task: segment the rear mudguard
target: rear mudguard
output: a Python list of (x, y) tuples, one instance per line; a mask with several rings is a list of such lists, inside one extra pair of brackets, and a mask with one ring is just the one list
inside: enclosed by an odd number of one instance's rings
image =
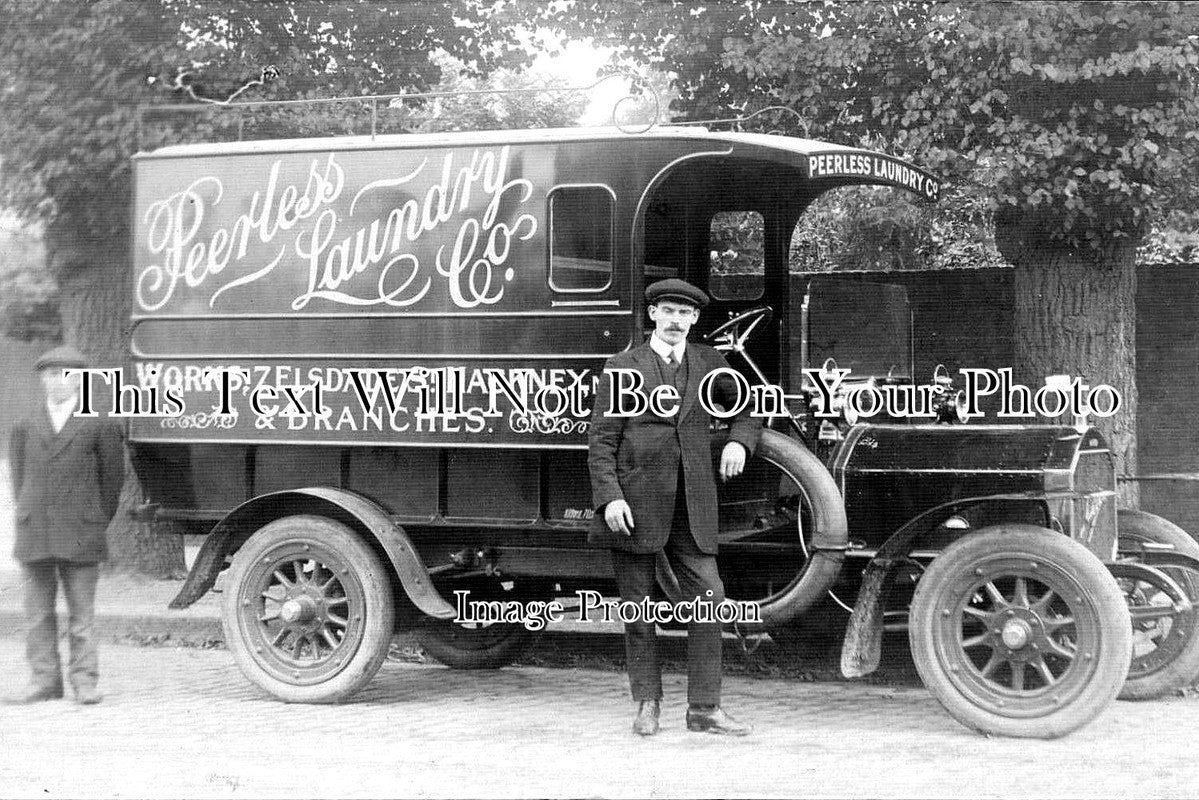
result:
[(340, 521), (357, 531), (385, 553), (407, 597), (420, 612), (439, 619), (453, 619), (457, 612), (436, 590), (422, 560), (401, 527), (393, 522), (381, 507), (360, 495), (343, 490), (324, 487), (314, 487), (277, 492), (259, 496), (240, 505), (219, 522), (207, 537), (181, 590), (169, 605), (172, 609), (188, 607), (211, 589), (230, 555), (256, 530), (279, 518), (300, 514), (315, 514)]
[(1125, 547), (1120, 548), (1117, 554), (1119, 560), (1134, 559), (1138, 562), (1157, 568), (1168, 567), (1179, 567), (1199, 572), (1199, 560), (1191, 556), (1168, 547), (1157, 546), (1143, 547)]

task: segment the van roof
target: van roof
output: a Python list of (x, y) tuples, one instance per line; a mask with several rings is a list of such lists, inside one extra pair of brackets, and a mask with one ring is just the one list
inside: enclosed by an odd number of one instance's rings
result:
[(139, 154), (135, 158), (163, 158), (193, 156), (272, 153), (280, 151), (297, 152), (337, 150), (341, 151), (465, 145), (489, 145), (588, 141), (690, 139), (756, 145), (804, 155), (835, 152), (854, 153), (872, 153), (867, 150), (794, 137), (768, 134), (712, 131), (700, 126), (656, 126), (644, 132), (630, 133), (611, 126), (544, 129), (499, 130), (421, 134), (401, 134), (321, 137), (317, 138), (251, 140), (235, 142), (172, 145)]
[(657, 141), (690, 141), (693, 148), (718, 148), (735, 158), (779, 160), (797, 167), (806, 178), (823, 178), (832, 185), (879, 184), (899, 187), (930, 200), (936, 200), (940, 191), (939, 179), (905, 160), (870, 150), (782, 135), (717, 131), (697, 126), (654, 126), (643, 132), (626, 132), (613, 126), (411, 134), (398, 134), (262, 140), (172, 145), (133, 157), (141, 161), (247, 155), (316, 152), (360, 152), (438, 148), (597, 142), (626, 143), (634, 150)]

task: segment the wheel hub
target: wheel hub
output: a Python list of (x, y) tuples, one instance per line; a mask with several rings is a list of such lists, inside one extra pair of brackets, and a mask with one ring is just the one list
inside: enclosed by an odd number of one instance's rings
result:
[(247, 578), (242, 608), (254, 651), (264, 668), (293, 685), (315, 684), (336, 673), (347, 657), (352, 656), (360, 640), (360, 623), (363, 598), (361, 585), (332, 554), (316, 550), (310, 543), (291, 541), (259, 559), (256, 569)]
[(961, 597), (957, 618), (952, 606), (944, 608), (943, 617), (957, 620), (956, 640), (969, 670), (971, 686), (978, 691), (980, 700), (999, 709), (1017, 697), (1032, 705), (1047, 687), (1057, 687), (1062, 680), (1075, 680), (1071, 675), (1078, 657), (1078, 621), (1064, 593), (1040, 575), (1033, 575), (1036, 564), (1020, 563), (1005, 569), (1019, 568), (1017, 575), (998, 570), (976, 582)]
[(992, 614), (993, 645), (998, 654), (1014, 663), (1024, 663), (1038, 658), (1039, 654), (1052, 648), (1052, 644), (1047, 635), (1045, 624), (1039, 613), (1031, 608), (1025, 607), (1013, 607)]
[(317, 606), (314, 600), (308, 596), (292, 597), (284, 602), (280, 608), (280, 618), (289, 625), (301, 625), (310, 622), (315, 618), (317, 611)]
[(1019, 650), (1028, 645), (1032, 637), (1032, 628), (1024, 619), (1012, 619), (1005, 623), (1002, 629), (1001, 638), (1005, 646), (1012, 650)]

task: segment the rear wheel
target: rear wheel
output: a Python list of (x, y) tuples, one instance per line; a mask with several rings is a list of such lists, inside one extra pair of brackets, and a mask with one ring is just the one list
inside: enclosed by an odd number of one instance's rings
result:
[(222, 603), (222, 618), (226, 641), (240, 669), (253, 682), (285, 702), (330, 703), (347, 698), (371, 680), (386, 657), (394, 626), (394, 610), (389, 577), (375, 552), (345, 525), (320, 516), (300, 515), (275, 520), (257, 532), (235, 553)]
[[(512, 662), (533, 644), (539, 632), (530, 631), (523, 623), (501, 622), (481, 622), (459, 623), (452, 620), (439, 620), (429, 618), (416, 631), (417, 640), (429, 655), (450, 668), (469, 670), (500, 668)], [(523, 599), (514, 584), (506, 585), (495, 578), (480, 578), (447, 584), (448, 590), (469, 591), (468, 601), (499, 601)]]
[(780, 651), (790, 656), (802, 658), (830, 651), (843, 642), (850, 614), (831, 597), (827, 595), (795, 619), (783, 625), (770, 628), (770, 636)]
[(1019, 737), (1056, 738), (1089, 722), (1114, 699), (1123, 684), (1131, 652), (1131, 621), (1120, 589), (1101, 561), (1082, 545), (1054, 531), (1027, 525), (998, 525), (955, 541), (934, 560), (918, 582), (911, 607), (909, 635), (914, 662), (926, 686), (957, 721), (980, 732)]
[[(1126, 700), (1142, 700), (1159, 698), (1191, 684), (1199, 677), (1199, 610), (1168, 614), (1172, 601), (1161, 589), (1146, 581), (1123, 578), (1118, 581), (1132, 611), (1133, 650), (1129, 673), (1119, 697)], [(1182, 529), (1165, 519), (1145, 512), (1122, 510), (1118, 513), (1119, 550), (1128, 552), (1143, 544), (1169, 545), (1178, 553), (1199, 559), (1199, 544)], [(1179, 567), (1161, 567), (1162, 571), (1174, 579), (1193, 601), (1199, 601), (1199, 576), (1194, 571)]]

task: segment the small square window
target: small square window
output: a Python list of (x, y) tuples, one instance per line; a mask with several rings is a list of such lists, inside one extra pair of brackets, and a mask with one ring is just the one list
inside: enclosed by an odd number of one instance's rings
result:
[(550, 255), (549, 281), (551, 289), (561, 292), (593, 292), (605, 290), (611, 283), (613, 271), (613, 240), (614, 196), (606, 186), (580, 186), (555, 188), (549, 195)]

